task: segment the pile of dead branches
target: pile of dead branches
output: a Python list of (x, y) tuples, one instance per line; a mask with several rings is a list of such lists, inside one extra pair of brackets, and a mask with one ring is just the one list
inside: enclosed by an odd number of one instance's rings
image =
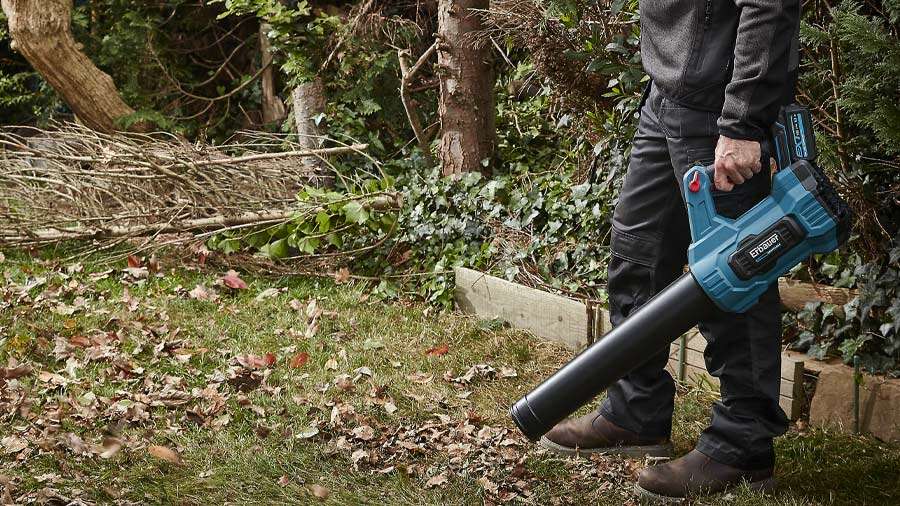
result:
[[(586, 111), (609, 108), (612, 104), (602, 96), (602, 90), (606, 90), (608, 78), (588, 70), (589, 59), (570, 57), (585, 50), (585, 40), (612, 42), (618, 36), (625, 37), (633, 30), (634, 21), (625, 13), (612, 7), (615, 2), (611, 0), (592, 1), (576, 0), (581, 17), (574, 26), (568, 26), (555, 16), (549, 4), (535, 0), (492, 0), (490, 8), (481, 13), (485, 24), (483, 35), (498, 40), (510, 39), (527, 49), (538, 75), (551, 80), (555, 92), (566, 101), (567, 105), (577, 110)], [(611, 60), (623, 57), (611, 51), (608, 56)]]
[(0, 246), (35, 246), (73, 240), (87, 240), (97, 248), (139, 237), (151, 239), (159, 234), (190, 233), (193, 237), (210, 235), (231, 229), (285, 223), (305, 212), (294, 196), (305, 185), (317, 185), (323, 176), (303, 160), (315, 157), (327, 163), (327, 156), (350, 153), (364, 154), (367, 145), (326, 142), (321, 149), (301, 149), (287, 137), (251, 132), (238, 135), (233, 142), (218, 146), (191, 144), (169, 134), (102, 134), (74, 124), (65, 124), (46, 130), (31, 128), (0, 128)]

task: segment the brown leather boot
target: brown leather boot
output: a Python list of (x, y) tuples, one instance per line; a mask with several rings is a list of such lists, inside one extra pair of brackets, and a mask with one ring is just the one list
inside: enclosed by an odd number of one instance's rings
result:
[(635, 433), (615, 425), (596, 412), (581, 417), (566, 419), (558, 424), (538, 442), (544, 447), (556, 453), (567, 456), (598, 454), (616, 455), (639, 458), (646, 456), (666, 457), (672, 455), (672, 445), (668, 439), (642, 439)]
[(636, 486), (636, 490), (640, 497), (651, 502), (667, 504), (678, 504), (689, 498), (705, 494), (715, 494), (746, 482), (751, 490), (764, 491), (774, 490), (776, 484), (772, 468), (749, 471), (741, 470), (718, 462), (694, 449), (688, 454), (676, 460), (646, 468), (641, 471)]

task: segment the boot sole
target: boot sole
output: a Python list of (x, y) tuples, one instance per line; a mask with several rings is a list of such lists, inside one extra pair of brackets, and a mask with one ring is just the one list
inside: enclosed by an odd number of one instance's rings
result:
[(655, 445), (646, 445), (624, 446), (593, 448), (574, 448), (561, 445), (554, 442), (543, 436), (538, 442), (541, 446), (555, 453), (565, 456), (573, 456), (577, 457), (581, 456), (600, 455), (629, 457), (632, 458), (655, 457), (672, 457), (674, 453), (672, 444), (670, 443)]
[[(635, 482), (635, 492), (642, 504), (682, 504), (697, 496), (683, 497), (677, 497), (667, 496), (649, 491), (641, 487)], [(752, 491), (766, 493), (774, 491), (777, 487), (777, 480), (773, 477), (747, 483), (748, 488)], [(728, 487), (724, 490), (713, 494), (707, 494), (705, 495), (713, 496), (725, 493), (734, 487)]]

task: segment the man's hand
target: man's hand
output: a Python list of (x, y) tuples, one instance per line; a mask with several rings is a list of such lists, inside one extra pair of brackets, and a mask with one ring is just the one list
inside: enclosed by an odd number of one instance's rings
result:
[(715, 173), (714, 180), (716, 188), (722, 191), (731, 191), (735, 185), (743, 183), (761, 170), (761, 152), (760, 143), (756, 141), (732, 139), (724, 136), (720, 136), (715, 150)]

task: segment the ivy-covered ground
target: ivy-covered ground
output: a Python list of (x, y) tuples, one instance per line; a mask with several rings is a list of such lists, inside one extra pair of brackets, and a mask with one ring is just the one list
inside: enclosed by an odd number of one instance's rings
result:
[[(566, 360), (568, 353), (522, 332), (416, 303), (382, 303), (369, 287), (339, 272), (338, 279), (253, 277), (190, 259), (133, 260), (113, 267), (41, 260), (7, 251), (0, 270), (0, 503), (107, 504), (500, 504), (634, 504), (630, 481), (647, 462), (614, 458), (564, 460), (535, 448), (514, 430), (505, 413), (508, 405)], [(705, 504), (879, 505), (900, 503), (900, 447), (865, 438), (795, 427), (777, 443), (781, 492), (764, 498), (743, 490), (701, 502)], [(679, 390), (674, 437), (679, 453), (688, 452), (705, 423), (714, 392)]]

